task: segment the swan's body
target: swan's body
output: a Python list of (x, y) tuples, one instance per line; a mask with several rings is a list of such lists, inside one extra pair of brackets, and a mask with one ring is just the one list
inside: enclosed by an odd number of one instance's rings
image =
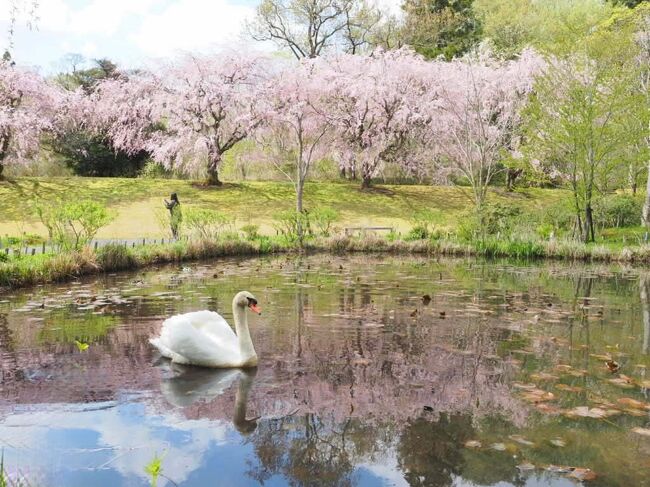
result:
[(215, 312), (211, 311), (200, 311), (177, 315), (165, 320), (159, 337), (149, 341), (159, 350), (161, 354), (176, 363), (197, 365), (206, 367), (223, 368), (252, 367), (256, 366), (258, 361), (249, 332), (246, 311), (247, 307), (259, 313), (256, 299), (249, 292), (240, 292), (233, 298), (233, 312), (237, 334), (235, 334), (225, 319)]

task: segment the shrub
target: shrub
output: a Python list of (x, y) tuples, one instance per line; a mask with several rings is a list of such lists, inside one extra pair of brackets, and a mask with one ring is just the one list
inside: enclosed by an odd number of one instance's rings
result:
[(215, 210), (194, 207), (190, 207), (185, 209), (183, 220), (184, 224), (194, 236), (203, 239), (217, 239), (224, 228), (230, 225), (230, 221), (226, 215)]
[(612, 194), (603, 198), (596, 203), (594, 210), (594, 217), (597, 223), (601, 228), (616, 227), (625, 227), (636, 226), (640, 224), (640, 216), (642, 211), (643, 201), (641, 197), (627, 194)]
[(330, 236), (332, 228), (332, 224), (339, 220), (339, 213), (335, 210), (331, 208), (318, 208), (307, 213), (306, 214), (310, 225), (313, 225), (318, 235), (327, 237)]
[(97, 250), (97, 262), (102, 270), (107, 271), (119, 270), (132, 268), (137, 266), (137, 261), (131, 249), (119, 244), (109, 244)]
[(96, 235), (99, 229), (109, 223), (113, 218), (104, 205), (90, 200), (74, 201), (55, 206), (37, 206), (36, 210), (39, 218), (47, 229), (51, 241), (67, 251), (72, 250), (78, 250), (90, 243)]
[(246, 240), (252, 241), (255, 240), (259, 239), (260, 236), (259, 231), (259, 226), (254, 224), (249, 224), (242, 226), (240, 230), (244, 233)]
[(298, 213), (293, 210), (287, 210), (274, 215), (274, 219), (276, 223), (274, 226), (279, 235), (283, 236), (288, 243), (294, 243), (298, 241), (300, 236), (299, 228), (302, 228), (303, 237), (312, 233), (311, 232), (308, 215), (304, 213)]
[(521, 209), (517, 207), (497, 203), (485, 205), (480, 213), (474, 211), (466, 213), (461, 216), (457, 232), (459, 239), (470, 242), (478, 240), (483, 240), (488, 236), (498, 236), (506, 238), (510, 236), (517, 223), (517, 221), (521, 214)]

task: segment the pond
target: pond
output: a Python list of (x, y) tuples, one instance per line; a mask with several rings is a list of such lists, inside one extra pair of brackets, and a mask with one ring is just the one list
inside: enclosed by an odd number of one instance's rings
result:
[[(410, 257), (316, 255), (220, 261), (106, 276), (0, 295), (0, 442), (6, 477), (33, 486), (148, 486), (158, 466), (157, 486), (298, 485), (374, 486), (573, 485), (588, 478), (591, 486), (650, 486), (650, 374), (650, 273), (627, 267), (581, 266), (552, 262), (520, 264), (499, 261), (441, 260)], [(231, 296), (243, 289), (254, 292), (264, 312), (251, 318), (251, 333), (261, 362), (256, 370), (213, 370), (175, 365), (160, 357), (148, 342), (168, 316), (198, 309), (218, 310), (232, 323)]]

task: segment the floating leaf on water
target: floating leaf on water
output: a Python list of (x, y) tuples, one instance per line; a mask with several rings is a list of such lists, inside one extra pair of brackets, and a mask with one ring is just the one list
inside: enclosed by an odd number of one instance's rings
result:
[(543, 413), (552, 415), (556, 415), (560, 413), (562, 411), (559, 407), (545, 403), (540, 403), (535, 405), (535, 408), (542, 412)]
[(523, 436), (519, 435), (510, 435), (509, 438), (518, 443), (527, 446), (531, 446), (531, 447), (535, 445), (534, 443), (524, 438)]
[(482, 445), (480, 441), (474, 440), (470, 440), (466, 442), (465, 442), (464, 446), (467, 448), (475, 449), (476, 448), (481, 448)]
[(588, 406), (579, 406), (572, 409), (564, 411), (564, 415), (571, 418), (578, 417), (585, 417), (599, 419), (604, 418), (608, 416), (608, 412), (605, 410), (597, 407), (593, 408), (589, 408)]
[(619, 387), (624, 388), (633, 388), (634, 386), (630, 378), (621, 374), (622, 375), (618, 378), (607, 379), (609, 380), (607, 381)]
[(506, 449), (506, 445), (503, 443), (494, 443), (490, 445), (490, 448), (497, 451), (505, 451)]
[(550, 442), (551, 444), (557, 447), (562, 447), (566, 446), (566, 442), (560, 438), (553, 438), (555, 439), (551, 439)]
[(631, 430), (631, 431), (635, 433), (643, 436), (650, 437), (650, 428), (646, 428), (636, 427)]
[(523, 472), (526, 471), (530, 471), (535, 469), (536, 467), (532, 464), (527, 462), (521, 464), (516, 467), (518, 470)]
[(638, 409), (629, 408), (625, 408), (624, 411), (627, 414), (637, 417), (644, 417), (648, 414)]
[(545, 469), (548, 471), (554, 473), (561, 473), (563, 474), (568, 473), (571, 471), (571, 467), (562, 466), (554, 465), (550, 465)]
[(559, 380), (559, 377), (545, 372), (539, 372), (541, 373), (531, 374), (531, 379), (541, 381), (548, 381)]
[(82, 342), (78, 340), (75, 340), (75, 344), (80, 352), (82, 352), (88, 349), (90, 344)]
[(558, 364), (555, 366), (555, 370), (562, 371), (568, 371), (572, 370), (572, 367), (570, 365), (564, 364)]
[(617, 399), (617, 402), (622, 405), (628, 407), (635, 409), (650, 410), (650, 404), (640, 401), (634, 399), (632, 398), (625, 397)]
[(611, 361), (612, 359), (611, 355), (595, 354), (590, 354), (590, 358), (591, 357), (601, 360), (607, 361)]
[(620, 368), (620, 364), (617, 362), (613, 360), (606, 360), (605, 364), (608, 370), (613, 373), (617, 372)]
[(584, 389), (578, 386), (571, 386), (566, 384), (560, 383), (562, 384), (556, 384), (555, 386), (557, 389), (569, 392), (582, 392), (583, 390)]
[(523, 394), (522, 397), (525, 400), (531, 402), (539, 402), (550, 401), (555, 399), (555, 395), (553, 393), (549, 392), (539, 389), (533, 389)]
[(580, 481), (588, 481), (595, 480), (597, 476), (591, 469), (585, 468), (573, 468), (571, 472), (568, 475), (569, 477), (574, 478)]
[(514, 384), (513, 382), (513, 387), (518, 388), (516, 389), (532, 390), (537, 389), (537, 388), (536, 384), (526, 384), (515, 382)]

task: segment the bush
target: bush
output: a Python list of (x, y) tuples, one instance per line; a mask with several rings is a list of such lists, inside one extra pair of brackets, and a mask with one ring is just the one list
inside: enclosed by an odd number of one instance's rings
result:
[(278, 233), (286, 239), (287, 243), (296, 243), (299, 239), (299, 229), (302, 228), (303, 237), (312, 233), (311, 232), (308, 215), (304, 213), (298, 213), (293, 210), (287, 210), (274, 215), (274, 219), (276, 223), (274, 227)]
[(480, 240), (484, 240), (487, 236), (497, 236), (505, 238), (509, 237), (516, 226), (518, 220), (521, 215), (521, 209), (517, 207), (505, 205), (497, 203), (485, 205), (480, 214), (474, 211), (466, 213), (461, 216), (457, 232), (459, 239), (469, 242)]
[(74, 201), (51, 207), (37, 206), (36, 211), (39, 218), (48, 231), (49, 237), (52, 242), (60, 246), (64, 250), (78, 250), (87, 245), (93, 240), (99, 229), (107, 224), (112, 220), (112, 216), (104, 205), (90, 200)]
[(326, 237), (330, 236), (332, 228), (332, 224), (339, 220), (339, 213), (335, 210), (331, 208), (318, 208), (307, 213), (306, 214), (309, 221), (309, 226), (313, 225), (318, 235)]
[(621, 227), (625, 227), (636, 226), (640, 224), (640, 216), (642, 211), (643, 203), (642, 197), (625, 194), (612, 194), (603, 198), (596, 203), (594, 210), (594, 217), (597, 225), (602, 228)]
[(194, 236), (202, 239), (213, 240), (217, 239), (222, 231), (232, 223), (225, 214), (214, 210), (191, 207), (185, 209), (183, 217), (183, 223)]
[(259, 231), (259, 225), (251, 224), (243, 225), (240, 230), (244, 233), (246, 240), (251, 241), (259, 239), (260, 236)]

